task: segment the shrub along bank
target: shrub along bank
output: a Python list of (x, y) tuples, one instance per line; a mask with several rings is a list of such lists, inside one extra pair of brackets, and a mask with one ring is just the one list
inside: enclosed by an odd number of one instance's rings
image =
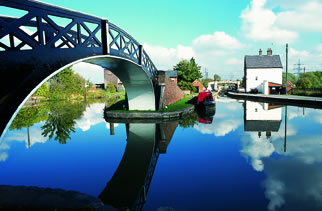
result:
[(33, 97), (41, 99), (43, 101), (54, 101), (63, 100), (67, 101), (72, 100), (78, 100), (82, 101), (82, 100), (102, 98), (107, 98), (112, 95), (124, 95), (125, 91), (120, 92), (116, 92), (115, 86), (112, 83), (108, 84), (108, 88), (109, 92), (105, 90), (101, 89), (92, 88), (92, 83), (73, 71), (70, 67), (65, 69), (50, 79), (46, 82), (34, 93)]

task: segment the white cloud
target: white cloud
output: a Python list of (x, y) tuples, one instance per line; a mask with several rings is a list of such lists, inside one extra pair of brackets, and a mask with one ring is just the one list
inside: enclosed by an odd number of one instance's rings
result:
[(81, 118), (82, 119), (76, 120), (76, 124), (83, 132), (87, 131), (93, 126), (105, 121), (103, 117), (103, 110), (105, 105), (104, 104), (96, 103), (98, 104), (93, 104), (88, 107), (84, 112)]
[(304, 50), (303, 51), (297, 50), (293, 48), (290, 48), (289, 51), (289, 56), (291, 57), (295, 57), (306, 58), (310, 56), (310, 53), (308, 51)]
[(257, 171), (263, 171), (264, 167), (263, 163), (261, 159), (265, 157), (269, 157), (275, 150), (274, 145), (268, 141), (262, 136), (261, 138), (258, 138), (257, 133), (251, 133), (249, 134), (250, 138), (246, 137), (242, 137), (242, 145), (241, 154), (246, 157), (250, 157), (252, 167)]
[(318, 52), (322, 52), (322, 44), (318, 44), (320, 45), (317, 45), (316, 49)]
[[(278, 152), (283, 153), (283, 146), (280, 144), (284, 144), (283, 140), (285, 132), (285, 128), (280, 128), (278, 132), (271, 132), (271, 136), (269, 141), (263, 134), (259, 139), (258, 132), (246, 132), (242, 138), (242, 145), (241, 154), (246, 158), (250, 157), (252, 167), (257, 171), (263, 171), (264, 169), (263, 159), (269, 157), (274, 152)], [(289, 123), (287, 130), (288, 140), (292, 136), (296, 135), (296, 131), (293, 126)]]
[(179, 45), (177, 47), (177, 58), (182, 59), (186, 59), (186, 60), (190, 59), (195, 56), (195, 55), (194, 51), (192, 47)]
[(289, 11), (284, 11), (277, 14), (277, 25), (282, 28), (293, 29), (291, 30), (298, 31), (306, 32), (310, 31), (317, 32), (322, 32), (322, 21), (318, 21), (322, 19), (322, 3), (317, 1), (303, 1), (301, 5), (297, 5), (293, 10)]
[(237, 129), (242, 123), (242, 121), (240, 120), (218, 120), (218, 118), (216, 118), (213, 122), (212, 124), (195, 124), (193, 128), (203, 134), (213, 134), (216, 136), (224, 136)]
[(225, 64), (232, 65), (243, 65), (243, 63), (244, 63), (242, 59), (232, 58), (228, 59), (225, 61)]
[[(104, 122), (105, 124), (105, 120), (103, 117), (103, 112), (105, 105), (104, 103), (95, 103), (86, 108), (82, 116), (79, 120), (76, 120), (76, 124), (78, 128), (79, 128), (84, 132), (88, 131), (91, 127)], [(109, 123), (106, 123), (106, 128), (109, 129)], [(114, 124), (114, 127), (117, 127), (118, 125), (119, 124)]]
[(295, 159), (307, 164), (320, 163), (322, 162), (322, 152), (321, 154), (322, 146), (322, 136), (318, 136), (306, 135), (304, 139), (303, 136), (293, 136), (288, 134), (286, 149), (286, 152), (282, 151), (284, 143), (283, 141), (278, 142), (274, 142), (274, 146), (278, 149), (276, 152), (282, 155), (286, 155), (291, 156)]
[(235, 38), (221, 31), (216, 31), (218, 32), (214, 32), (214, 34), (201, 35), (193, 41), (193, 44), (195, 48), (200, 48), (204, 50), (211, 49), (215, 49), (219, 47), (219, 48), (226, 49), (239, 49), (243, 47), (243, 45)]
[[(42, 123), (38, 123), (29, 128), (30, 146), (32, 146), (37, 143), (45, 143), (48, 139), (48, 138), (43, 136), (42, 133), (42, 128), (41, 130)], [(4, 138), (4, 142), (15, 141), (21, 141), (26, 143), (26, 148), (28, 145), (28, 137), (27, 128), (24, 128), (24, 130), (21, 130), (10, 133)]]
[(292, 31), (282, 28), (278, 27), (276, 23), (277, 19), (277, 15), (271, 10), (265, 8), (266, 0), (252, 0), (251, 6), (243, 10), (241, 15), (242, 21), (242, 30), (247, 38), (257, 41), (266, 41), (280, 43), (290, 43), (295, 41), (298, 36), (297, 32)]
[(236, 111), (241, 107), (237, 104), (228, 104), (226, 107), (227, 109), (232, 111)]
[[(185, 59), (189, 59), (192, 57), (196, 58), (197, 63), (204, 68), (208, 69), (210, 75), (222, 70), (225, 69), (225, 74), (227, 74), (233, 70), (236, 70), (236, 65), (241, 65), (240, 61), (236, 58), (233, 60), (227, 61), (234, 64), (227, 67), (226, 68), (227, 64), (225, 64), (226, 58), (223, 57), (236, 53), (236, 51), (244, 47), (245, 46), (234, 37), (229, 35), (224, 32), (214, 32), (213, 34), (201, 35), (193, 40), (190, 46), (177, 45), (175, 48), (168, 48), (160, 46), (156, 46), (145, 43), (144, 47), (146, 51), (158, 69), (165, 70), (172, 69), (180, 60)], [(239, 73), (242, 74), (242, 71)]]
[[(106, 128), (109, 129), (110, 129), (110, 123), (107, 122), (106, 124)], [(114, 128), (118, 126), (120, 125), (118, 123), (114, 123)]]
[(0, 161), (6, 161), (8, 157), (8, 154), (5, 152), (0, 152)]
[(168, 48), (160, 46), (155, 46), (145, 43), (144, 44), (144, 48), (153, 62), (157, 67), (157, 68), (161, 70), (165, 70), (172, 69), (173, 66), (180, 60), (177, 55), (178, 48)]
[(104, 69), (101, 67), (97, 65), (87, 63), (83, 62), (80, 62), (72, 66), (72, 68), (75, 72), (79, 74), (87, 80), (88, 80), (93, 83), (104, 83)]
[(285, 191), (285, 185), (281, 181), (270, 178), (264, 181), (265, 193), (266, 198), (270, 199), (268, 206), (268, 210), (272, 211), (277, 209), (281, 207), (285, 202), (283, 195)]
[(264, 162), (267, 167), (265, 171), (267, 178), (263, 183), (263, 187), (265, 188), (265, 197), (269, 200), (268, 209), (269, 211), (279, 210), (285, 203), (290, 209), (303, 210), (321, 210), (322, 206), (322, 182), (321, 165), (310, 165), (300, 162), (289, 157), (285, 157), (276, 160), (271, 158), (264, 159)]
[(42, 135), (42, 128), (41, 130), (42, 123), (38, 123), (29, 128), (29, 144), (28, 141), (28, 136), (27, 127), (22, 130), (14, 131), (9, 131), (11, 132), (6, 134), (6, 135), (0, 144), (0, 161), (5, 161), (8, 157), (8, 152), (5, 152), (11, 149), (9, 143), (13, 141), (25, 142), (27, 148), (30, 143), (30, 147), (37, 143), (44, 143), (49, 139)]

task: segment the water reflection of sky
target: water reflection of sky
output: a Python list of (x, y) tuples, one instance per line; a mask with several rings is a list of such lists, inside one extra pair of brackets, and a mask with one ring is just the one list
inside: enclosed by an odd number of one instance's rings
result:
[[(8, 132), (0, 145), (0, 171), (7, 173), (0, 175), (0, 184), (9, 185), (21, 185), (60, 188), (85, 192), (92, 195), (98, 195), (112, 176), (120, 161), (126, 145), (126, 134), (123, 133), (125, 129), (124, 125), (120, 127), (116, 124), (114, 125), (116, 136), (109, 136), (109, 124), (104, 121), (103, 113), (104, 104), (91, 104), (85, 111), (80, 119), (76, 120), (76, 132), (71, 134), (71, 139), (67, 141), (67, 144), (60, 144), (56, 141), (50, 140), (42, 135), (42, 127), (44, 122), (37, 123), (29, 128), (30, 140), (30, 148), (27, 150), (28, 142), (27, 128)], [(105, 153), (107, 149), (110, 153)]]
[[(287, 106), (287, 134), (285, 146), (285, 107), (275, 108), (280, 110), (280, 121), (278, 130), (267, 133), (263, 130), (260, 137), (258, 131), (244, 131), (246, 118), (244, 111), (245, 103), (223, 98), (216, 103), (216, 112), (211, 124), (196, 123), (193, 127), (187, 128), (178, 127), (175, 132), (165, 154), (160, 155), (152, 181), (144, 210), (155, 210), (160, 207), (172, 207), (177, 209), (194, 210), (322, 210), (322, 111), (317, 109), (302, 108)], [(82, 117), (76, 120), (76, 132), (71, 134), (71, 139), (65, 144), (60, 144), (41, 135), (43, 122), (35, 124), (29, 128), (30, 138), (30, 149), (25, 148), (28, 146), (27, 129), (9, 131), (0, 146), (0, 171), (6, 173), (0, 175), (1, 184), (14, 185), (32, 185), (46, 187), (56, 187), (71, 190), (76, 190), (98, 196), (114, 173), (123, 155), (126, 144), (125, 124), (115, 125), (115, 136), (110, 135), (109, 125), (104, 121), (102, 111), (105, 104), (92, 104), (83, 112)]]

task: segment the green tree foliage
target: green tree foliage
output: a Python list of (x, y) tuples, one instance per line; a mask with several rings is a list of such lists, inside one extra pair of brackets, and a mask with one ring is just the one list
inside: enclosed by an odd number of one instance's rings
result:
[(240, 87), (244, 87), (245, 88), (246, 83), (245, 76), (243, 76), (243, 78), (240, 82)]
[(52, 100), (68, 99), (72, 97), (72, 95), (81, 95), (86, 97), (86, 95), (89, 89), (91, 84), (78, 74), (75, 74), (72, 69), (68, 67), (59, 73), (49, 80), (49, 85), (50, 83), (49, 90), (50, 91), (49, 98)]
[(190, 115), (180, 120), (179, 123), (180, 127), (185, 128), (193, 127), (196, 122), (197, 122), (198, 118), (198, 114), (195, 112)]
[(322, 88), (322, 72), (318, 71), (314, 71), (316, 72), (308, 72), (300, 75), (300, 78), (306, 78), (310, 81), (312, 85), (311, 88)]
[[(288, 81), (290, 81), (294, 84), (296, 84), (296, 83), (298, 79), (299, 78), (295, 75), (291, 73), (289, 73), (287, 74), (288, 78)], [(283, 72), (282, 79), (283, 77), (283, 82), (281, 83), (285, 84), (286, 82), (286, 72)]]
[(35, 93), (34, 96), (39, 96), (46, 97), (46, 99), (49, 95), (49, 86), (47, 82), (46, 82), (43, 84), (42, 85)]
[(9, 129), (11, 130), (18, 129), (18, 130), (26, 127), (30, 127), (39, 122), (47, 120), (49, 111), (49, 107), (44, 105), (43, 106), (31, 107), (23, 107), (18, 113), (11, 124)]
[(116, 92), (116, 88), (114, 84), (110, 82), (108, 83), (107, 84), (107, 85), (109, 92), (114, 93)]
[(220, 81), (221, 79), (221, 78), (218, 74), (214, 74), (214, 81)]
[(70, 139), (70, 134), (71, 132), (75, 132), (75, 126), (76, 122), (75, 120), (80, 118), (85, 110), (86, 108), (85, 104), (71, 104), (57, 103), (53, 103), (55, 104), (50, 104), (50, 112), (48, 118), (43, 126), (41, 127), (43, 131), (42, 130), (42, 135), (46, 137), (48, 136), (50, 139), (54, 137), (55, 136), (54, 140), (59, 141), (60, 144), (66, 144), (68, 139)]
[(202, 78), (202, 73), (200, 72), (201, 66), (197, 66), (199, 65), (196, 63), (194, 58), (191, 58), (190, 61), (185, 60), (181, 60), (178, 64), (174, 66), (174, 70), (178, 72), (178, 86), (183, 90), (189, 90), (194, 91), (194, 87), (193, 87), (192, 83), (194, 80)]
[(310, 88), (312, 87), (312, 83), (311, 82), (309, 79), (310, 78), (304, 77), (299, 77), (301, 78), (297, 81), (296, 86), (298, 88)]
[(208, 87), (208, 83), (211, 82), (215, 81), (209, 78), (206, 79), (202, 79), (202, 81), (201, 81), (204, 87), (207, 88)]

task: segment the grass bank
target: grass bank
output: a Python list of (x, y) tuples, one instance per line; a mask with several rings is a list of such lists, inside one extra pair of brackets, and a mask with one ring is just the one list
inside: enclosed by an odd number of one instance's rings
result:
[(291, 95), (303, 96), (318, 97), (322, 97), (322, 89), (318, 88), (303, 89), (295, 88), (293, 90), (292, 88)]
[(126, 106), (126, 102), (124, 97), (124, 99), (120, 99), (118, 102), (106, 109), (106, 111), (121, 112), (169, 112), (176, 111), (190, 107), (190, 106), (195, 104), (196, 99), (195, 95), (186, 95), (185, 97), (178, 101), (174, 103), (167, 106), (167, 108), (164, 108), (158, 111), (144, 110), (131, 110), (129, 111), (125, 110)]

